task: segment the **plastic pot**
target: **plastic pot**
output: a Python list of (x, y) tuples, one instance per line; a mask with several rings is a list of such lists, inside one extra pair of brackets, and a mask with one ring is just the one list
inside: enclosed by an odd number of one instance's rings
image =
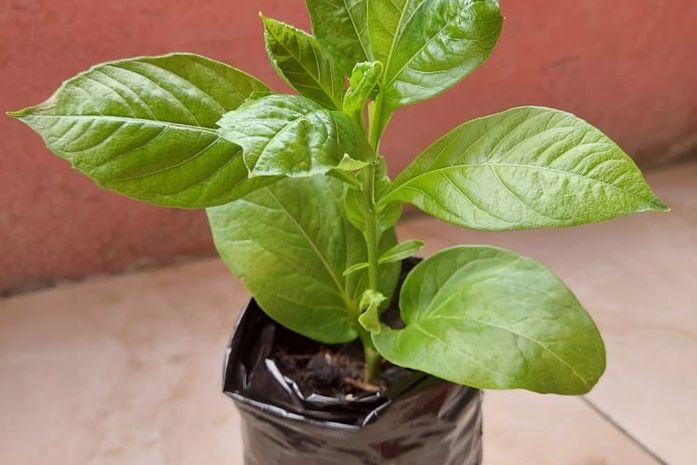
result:
[[(481, 392), (476, 389), (449, 383), (418, 372), (401, 369), (384, 393), (366, 393), (349, 400), (315, 394), (304, 395), (296, 383), (284, 375), (270, 356), (275, 345), (281, 341), (286, 346), (318, 344), (275, 323), (251, 299), (239, 320), (227, 350), (224, 373), (224, 392), (234, 400), (241, 413), (245, 465), (480, 465), (482, 452)], [(405, 263), (405, 268), (412, 268), (417, 261)]]

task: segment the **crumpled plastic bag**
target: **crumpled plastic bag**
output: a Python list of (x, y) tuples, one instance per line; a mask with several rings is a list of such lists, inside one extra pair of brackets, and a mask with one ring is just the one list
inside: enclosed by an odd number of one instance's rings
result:
[(234, 400), (241, 412), (242, 420), (245, 465), (480, 465), (482, 450), (481, 392), (476, 389), (452, 384), (421, 373), (407, 370), (382, 393), (366, 393), (351, 400), (339, 399), (316, 394), (305, 396), (295, 382), (284, 375), (270, 357), (276, 340), (281, 338), (302, 344), (315, 343), (282, 327), (269, 318), (252, 299), (241, 317), (228, 347), (224, 373), (224, 392)]

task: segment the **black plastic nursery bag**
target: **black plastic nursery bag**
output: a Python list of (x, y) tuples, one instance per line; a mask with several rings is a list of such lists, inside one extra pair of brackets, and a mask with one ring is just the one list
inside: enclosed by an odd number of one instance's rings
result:
[(317, 344), (286, 329), (272, 321), (252, 299), (241, 317), (228, 348), (224, 377), (224, 392), (235, 401), (242, 415), (245, 465), (480, 465), (482, 445), (481, 391), (449, 383), (421, 373), (406, 370), (382, 393), (360, 395), (351, 400), (339, 399), (316, 394), (305, 396), (295, 382), (284, 375), (270, 356), (277, 341), (282, 338), (285, 344)]

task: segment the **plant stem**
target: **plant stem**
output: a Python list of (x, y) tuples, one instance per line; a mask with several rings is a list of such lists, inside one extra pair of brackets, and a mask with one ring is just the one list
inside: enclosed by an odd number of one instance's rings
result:
[(374, 103), (374, 107), (369, 117), (369, 143), (373, 151), (373, 161), (369, 166), (364, 169), (363, 185), (366, 215), (366, 229), (365, 233), (368, 253), (369, 273), (369, 285), (371, 289), (378, 291), (378, 280), (379, 240), (377, 228), (377, 220), (375, 196), (375, 184), (376, 168), (379, 158), (379, 147), (381, 135), (380, 126), (380, 121), (382, 113), (383, 101), (383, 97), (380, 93)]
[(366, 216), (365, 220), (366, 224), (365, 236), (367, 247), (369, 278), (369, 287), (374, 290), (378, 290), (378, 269), (379, 253), (378, 248), (377, 217), (375, 211), (374, 191), (375, 189), (375, 164), (371, 163), (364, 171), (363, 187)]
[(363, 344), (364, 352), (364, 362), (365, 362), (363, 375), (365, 384), (375, 384), (380, 374), (382, 357), (377, 351), (372, 341), (370, 333), (361, 327), (359, 329), (359, 336)]
[[(377, 227), (377, 218), (375, 212), (374, 192), (375, 174), (375, 166), (372, 162), (363, 172), (364, 190), (364, 196), (366, 215), (366, 225), (365, 236), (367, 248), (368, 262), (369, 288), (373, 290), (378, 290), (379, 262), (379, 251)], [(369, 333), (359, 326), (360, 334), (364, 349), (365, 366), (364, 375), (364, 382), (373, 384), (378, 377), (380, 372), (381, 357), (375, 348)]]
[(383, 115), (383, 106), (384, 98), (382, 94), (379, 94), (376, 99), (373, 105), (373, 108), (369, 115), (369, 143), (377, 155), (379, 152), (379, 145), (382, 134), (384, 128), (381, 122)]
[[(382, 97), (380, 94), (374, 103), (375, 107), (369, 118), (369, 142), (374, 154), (374, 159), (363, 171), (363, 185), (366, 228), (364, 232), (367, 247), (369, 284), (370, 289), (377, 291), (379, 282), (379, 240), (375, 199), (375, 182), (380, 136), (380, 117), (382, 110)], [(378, 377), (380, 372), (381, 357), (375, 348), (369, 333), (360, 327), (360, 337), (364, 347), (365, 366), (364, 375), (364, 382), (373, 384)]]

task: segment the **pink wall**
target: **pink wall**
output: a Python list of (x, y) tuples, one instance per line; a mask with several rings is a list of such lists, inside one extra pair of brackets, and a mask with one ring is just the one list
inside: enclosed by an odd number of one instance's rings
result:
[[(464, 119), (518, 105), (531, 104), (554, 106), (572, 111), (605, 129), (645, 166), (683, 154), (697, 145), (697, 3), (693, 0), (637, 0), (614, 2), (603, 0), (501, 0), (507, 20), (498, 50), (476, 75), (447, 96), (403, 111), (395, 120), (384, 147), (395, 169), (401, 167), (432, 139)], [(193, 51), (226, 61), (257, 75), (278, 88), (282, 88), (265, 59), (257, 11), (307, 27), (302, 0), (211, 0), (198, 2), (179, 0), (68, 1), (64, 0), (3, 0), (0, 10), (0, 110), (16, 109), (43, 100), (66, 78), (96, 62), (144, 54), (158, 54), (171, 51)], [(212, 248), (202, 213), (153, 208), (102, 191), (45, 150), (40, 139), (20, 123), (0, 117), (0, 289), (17, 290), (53, 280), (121, 270), (146, 262), (160, 262), (176, 255), (206, 253)]]

